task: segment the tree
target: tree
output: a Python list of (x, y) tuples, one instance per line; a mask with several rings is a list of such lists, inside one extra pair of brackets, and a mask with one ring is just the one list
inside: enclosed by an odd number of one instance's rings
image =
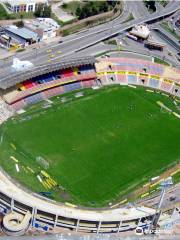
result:
[(78, 6), (75, 13), (78, 18), (80, 17), (82, 11), (80, 7)]
[(51, 6), (48, 6), (43, 4), (39, 4), (34, 14), (36, 18), (37, 17), (42, 17), (47, 18), (51, 17)]
[(110, 5), (114, 8), (117, 2), (117, 1), (108, 0), (107, 2), (109, 6)]
[(152, 11), (156, 11), (155, 1), (153, 0), (146, 0), (145, 3), (147, 7), (148, 8), (152, 10)]
[(108, 10), (108, 3), (106, 1), (103, 6), (104, 6), (104, 12), (107, 12)]
[(96, 6), (92, 6), (92, 9), (91, 16), (94, 15), (98, 14), (98, 10)]
[(67, 8), (67, 3), (63, 3), (62, 6), (64, 9)]
[(21, 28), (24, 27), (24, 23), (21, 19), (20, 21), (14, 23), (16, 26)]
[(83, 10), (83, 8), (80, 14), (79, 19), (83, 19), (86, 18), (85, 13)]
[(49, 6), (45, 5), (43, 9), (42, 16), (46, 18), (52, 17), (51, 16), (51, 6)]
[(43, 5), (41, 4), (39, 4), (34, 14), (36, 18), (37, 17), (42, 17), (43, 7)]

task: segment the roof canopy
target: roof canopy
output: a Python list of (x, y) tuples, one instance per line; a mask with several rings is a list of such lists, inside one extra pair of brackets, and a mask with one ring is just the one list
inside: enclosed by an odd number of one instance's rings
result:
[(52, 63), (51, 64), (39, 65), (30, 69), (22, 71), (15, 72), (9, 73), (4, 77), (3, 76), (0, 80), (0, 88), (2, 89), (6, 89), (26, 80), (41, 75), (51, 72), (71, 67), (80, 66), (90, 64), (94, 64), (95, 62), (95, 58), (90, 56), (91, 57), (85, 57), (73, 58), (60, 61), (55, 61)]

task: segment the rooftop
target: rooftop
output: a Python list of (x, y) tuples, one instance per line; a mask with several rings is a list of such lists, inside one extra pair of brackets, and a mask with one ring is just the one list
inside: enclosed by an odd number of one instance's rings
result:
[(0, 84), (0, 88), (2, 89), (6, 89), (17, 84), (18, 83), (22, 82), (25, 80), (30, 79), (39, 75), (65, 68), (79, 66), (90, 64), (94, 64), (95, 62), (95, 58), (90, 56), (86, 56), (88, 57), (83, 57), (75, 58), (53, 61), (52, 63), (43, 65), (33, 65), (35, 66), (30, 69), (27, 69), (23, 71), (14, 71), (14, 69), (12, 67), (8, 68), (8, 73), (7, 71), (1, 72)]
[(11, 26), (7, 26), (5, 29), (10, 32), (15, 34), (25, 39), (30, 39), (37, 40), (38, 38), (38, 34), (24, 27), (23, 28), (19, 28), (13, 25), (9, 25)]
[(5, 1), (12, 5), (18, 5), (36, 3), (45, 3), (49, 1), (47, 0), (9, 0)]
[(35, 29), (39, 29), (40, 28), (44, 30), (53, 29), (59, 29), (59, 26), (53, 19), (49, 18), (38, 18), (36, 19), (26, 20), (24, 21), (25, 25), (25, 26), (29, 27), (28, 26), (35, 30)]

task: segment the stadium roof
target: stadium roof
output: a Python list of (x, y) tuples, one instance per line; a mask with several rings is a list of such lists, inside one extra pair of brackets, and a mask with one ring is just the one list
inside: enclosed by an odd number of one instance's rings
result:
[(0, 88), (2, 89), (6, 89), (26, 80), (44, 74), (62, 69), (64, 69), (70, 67), (80, 66), (90, 64), (94, 64), (95, 62), (95, 58), (90, 56), (86, 57), (83, 57), (67, 59), (59, 61), (55, 61), (51, 63), (44, 65), (36, 66), (26, 70), (22, 71), (18, 71), (14, 72), (14, 71), (6, 76), (1, 78), (0, 81)]

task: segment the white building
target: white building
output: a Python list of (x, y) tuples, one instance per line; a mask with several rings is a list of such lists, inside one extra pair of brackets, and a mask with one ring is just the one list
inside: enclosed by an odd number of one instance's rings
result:
[(24, 26), (29, 29), (33, 31), (34, 32), (36, 32), (41, 40), (45, 40), (49, 38), (52, 38), (57, 36), (57, 31), (58, 33), (59, 26), (53, 19), (49, 18), (36, 18), (38, 19), (26, 20), (24, 22)]
[(13, 12), (15, 13), (20, 12), (35, 12), (35, 9), (36, 11), (38, 5), (41, 4), (48, 4), (48, 0), (5, 0), (7, 1), (3, 1), (6, 2), (8, 4), (8, 8)]
[(144, 39), (147, 39), (150, 33), (150, 31), (146, 25), (135, 25), (134, 28), (130, 31), (130, 35), (131, 34)]

